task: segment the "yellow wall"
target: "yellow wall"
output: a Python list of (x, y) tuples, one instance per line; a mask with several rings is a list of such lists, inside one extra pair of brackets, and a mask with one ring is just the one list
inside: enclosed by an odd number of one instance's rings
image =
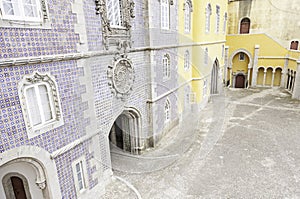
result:
[(233, 59), (233, 61), (232, 72), (236, 73), (237, 72), (243, 71), (244, 73), (248, 73), (248, 69), (249, 59), (247, 55), (245, 55), (245, 59), (244, 61), (240, 61), (239, 58), (239, 54), (236, 54)]

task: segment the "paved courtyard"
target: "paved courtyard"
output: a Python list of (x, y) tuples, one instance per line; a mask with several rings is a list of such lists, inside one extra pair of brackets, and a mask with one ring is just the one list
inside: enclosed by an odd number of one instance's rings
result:
[(133, 198), (156, 199), (213, 198), (300, 198), (300, 102), (292, 99), (288, 93), (281, 89), (256, 89), (227, 89), (220, 96), (213, 96), (205, 109), (198, 115), (191, 115), (185, 124), (172, 130), (161, 142), (156, 150), (149, 151), (140, 156), (132, 156), (121, 152), (116, 149), (112, 148), (112, 161), (114, 172), (117, 177), (109, 186), (105, 198)]

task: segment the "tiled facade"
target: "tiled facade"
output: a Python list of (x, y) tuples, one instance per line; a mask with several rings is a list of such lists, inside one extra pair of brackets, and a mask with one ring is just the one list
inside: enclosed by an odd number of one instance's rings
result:
[[(189, 82), (182, 87), (182, 76), (179, 72), (179, 51), (188, 48), (192, 59), (194, 46), (190, 45), (184, 47), (180, 46), (178, 30), (180, 29), (179, 16), (182, 1), (168, 0), (170, 14), (169, 29), (161, 29), (161, 1), (122, 0), (127, 9), (122, 9), (125, 28), (116, 30), (116, 34), (112, 35), (113, 27), (107, 27), (104, 0), (78, 0), (64, 1), (47, 0), (47, 17), (41, 22), (7, 21), (0, 15), (0, 83), (1, 87), (0, 98), (1, 113), (0, 118), (0, 179), (5, 179), (10, 175), (15, 175), (24, 182), (25, 189), (32, 190), (31, 197), (58, 198), (94, 198), (104, 193), (105, 186), (110, 180), (111, 174), (110, 139), (116, 128), (116, 122), (121, 116), (130, 121), (129, 130), (131, 153), (138, 153), (150, 147), (154, 147), (164, 135), (180, 122), (180, 107), (184, 107), (186, 113), (192, 110), (189, 99), (183, 102), (180, 98), (185, 97), (191, 92), (198, 92), (195, 102), (203, 105), (201, 86)], [(36, 73), (42, 75), (46, 74), (52, 77), (58, 87), (53, 87), (60, 99), (54, 103), (59, 103), (63, 123), (44, 132), (37, 130), (38, 136), (30, 136), (27, 114), (21, 106), (26, 106), (26, 99), (20, 100), (20, 81)], [(6, 193), (12, 189), (11, 182), (0, 182), (0, 198), (10, 197)], [(162, 59), (167, 53), (169, 57), (170, 77), (166, 79), (163, 75)], [(201, 64), (191, 61), (191, 69), (187, 72), (190, 78), (204, 78), (192, 75)], [(27, 168), (21, 172), (21, 165)], [(214, 42), (213, 36), (209, 42)], [(184, 97), (179, 93), (184, 91)], [(166, 103), (169, 107), (166, 111)]]

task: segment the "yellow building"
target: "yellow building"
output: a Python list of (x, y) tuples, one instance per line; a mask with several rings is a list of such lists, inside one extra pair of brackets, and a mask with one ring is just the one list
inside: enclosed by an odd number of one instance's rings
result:
[(179, 42), (180, 46), (178, 50), (178, 63), (179, 85), (183, 85), (179, 91), (181, 112), (183, 113), (190, 108), (186, 100), (197, 104), (196, 108), (202, 108), (207, 103), (208, 99), (211, 94), (216, 94), (221, 93), (224, 76), (225, 45), (227, 21), (227, 2), (220, 0), (180, 0), (178, 5), (179, 7), (178, 13), (179, 21), (178, 32), (179, 30)]
[[(277, 87), (281, 87), (285, 88), (296, 96), (294, 91), (300, 89), (295, 89), (296, 85), (297, 61), (300, 55), (298, 46), (300, 37), (295, 25), (295, 19), (298, 18), (299, 12), (293, 12), (289, 9), (291, 5), (297, 5), (295, 0), (289, 1), (289, 3), (280, 0), (266, 1), (260, 1), (256, 0), (250, 1), (236, 1), (230, 0), (228, 6), (229, 17), (227, 41), (228, 50), (226, 54), (227, 59), (225, 63), (227, 68), (225, 78), (226, 85), (236, 88), (247, 88), (250, 86)], [(263, 7), (264, 12), (261, 12)]]

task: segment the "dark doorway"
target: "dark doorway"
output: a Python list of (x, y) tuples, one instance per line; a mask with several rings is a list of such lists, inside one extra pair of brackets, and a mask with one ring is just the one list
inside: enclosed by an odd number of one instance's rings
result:
[(248, 34), (250, 31), (249, 32), (250, 28), (250, 20), (249, 18), (246, 18), (242, 19), (242, 20), (240, 24), (240, 34)]
[(211, 74), (211, 88), (210, 90), (211, 94), (218, 94), (218, 75), (219, 77), (218, 70), (219, 66), (218, 61), (217, 59), (214, 63)]
[(22, 179), (21, 179), (18, 177), (14, 176), (10, 178), (11, 180), (12, 185), (14, 193), (16, 199), (27, 199), (25, 191), (24, 186)]
[(244, 88), (245, 86), (245, 76), (241, 74), (240, 74), (236, 76), (236, 79), (235, 88)]

